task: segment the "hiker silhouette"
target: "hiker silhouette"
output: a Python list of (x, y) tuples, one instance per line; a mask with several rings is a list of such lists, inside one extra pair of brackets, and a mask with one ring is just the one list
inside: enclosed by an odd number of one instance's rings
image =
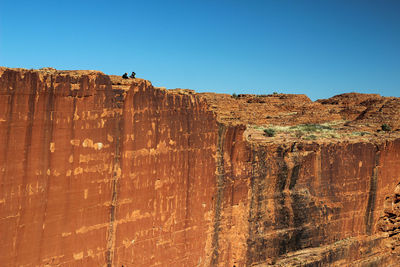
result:
[(130, 78), (135, 79), (136, 72), (135, 74), (135, 72), (131, 72), (133, 73), (130, 75)]
[(125, 72), (122, 76), (123, 79), (128, 79), (128, 74), (126, 73)]

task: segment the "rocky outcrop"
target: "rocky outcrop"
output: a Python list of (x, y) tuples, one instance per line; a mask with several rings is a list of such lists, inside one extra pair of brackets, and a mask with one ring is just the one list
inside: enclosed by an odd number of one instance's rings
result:
[[(94, 71), (58, 71), (53, 69), (31, 70), (0, 68), (0, 145), (0, 237), (0, 260), (4, 266), (329, 266), (397, 266), (399, 262), (397, 212), (400, 154), (399, 132), (376, 132), (384, 121), (396, 129), (397, 112), (389, 106), (396, 105), (397, 98), (388, 99), (377, 96), (348, 95), (314, 102), (301, 95), (240, 96), (237, 100), (227, 95), (199, 94), (189, 90), (168, 90), (153, 87), (150, 82), (140, 79), (126, 80)], [(343, 121), (332, 126), (340, 137), (323, 137), (311, 140), (283, 132), (274, 137), (263, 136), (262, 127), (272, 123), (288, 126), (306, 122), (321, 123), (333, 120)], [(348, 134), (361, 129), (367, 132), (363, 136)], [(381, 109), (373, 108), (376, 101), (387, 105)]]
[(400, 233), (400, 184), (398, 184), (395, 189), (393, 193), (389, 195), (385, 198), (384, 207), (384, 216), (381, 217), (378, 222), (378, 228), (379, 230), (388, 234), (386, 241), (386, 246), (391, 249), (394, 255), (399, 256), (400, 244), (400, 239), (398, 234)]

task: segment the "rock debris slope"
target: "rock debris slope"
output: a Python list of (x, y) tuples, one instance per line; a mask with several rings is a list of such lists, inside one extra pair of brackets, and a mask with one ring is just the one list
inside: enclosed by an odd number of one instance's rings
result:
[[(399, 266), (400, 190), (400, 103), (399, 98), (351, 93), (313, 102), (304, 95), (241, 95), (237, 97), (179, 89), (169, 90), (153, 87), (149, 81), (138, 79), (125, 80), (96, 71), (60, 71), (49, 68), (38, 70), (0, 68), (0, 238), (0, 262), (5, 266), (317, 266)], [(383, 131), (382, 124), (387, 124), (391, 131)]]

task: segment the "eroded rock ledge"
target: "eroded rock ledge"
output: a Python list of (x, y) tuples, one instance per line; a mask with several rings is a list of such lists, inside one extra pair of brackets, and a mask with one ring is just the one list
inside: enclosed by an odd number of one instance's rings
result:
[[(0, 261), (6, 266), (305, 266), (336, 266), (398, 266), (397, 213), (400, 154), (399, 122), (400, 104), (399, 98), (351, 93), (313, 102), (303, 95), (241, 95), (237, 97), (207, 93), (198, 94), (191, 90), (154, 88), (149, 81), (108, 76), (98, 71), (60, 71), (49, 68), (38, 70), (0, 68), (0, 178)], [(390, 125), (391, 131), (382, 131), (382, 124)], [(264, 134), (266, 129), (274, 129), (274, 136)]]

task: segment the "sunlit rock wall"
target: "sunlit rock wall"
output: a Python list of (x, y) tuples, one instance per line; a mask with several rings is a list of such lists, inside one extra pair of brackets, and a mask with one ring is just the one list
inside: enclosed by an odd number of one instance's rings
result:
[(108, 77), (99, 73), (73, 75), (11, 70), (2, 70), (0, 82), (1, 135), (0, 233), (1, 239), (0, 260), (4, 266), (35, 266), (39, 265), (82, 266), (92, 266), (132, 264), (146, 266), (169, 263), (177, 265), (191, 265), (204, 262), (206, 257), (204, 250), (208, 226), (212, 218), (212, 199), (215, 189), (215, 160), (217, 133), (217, 124), (203, 101), (191, 95), (167, 94), (165, 90), (155, 90), (148, 81), (137, 79), (131, 86), (113, 85)]
[(397, 239), (400, 227), (399, 190), (395, 187), (400, 181), (400, 140), (367, 142), (363, 141), (324, 143), (313, 142), (261, 143), (246, 141), (246, 125), (231, 126), (217, 122), (216, 116), (210, 111), (205, 99), (187, 91), (170, 92), (153, 87), (147, 80), (135, 79), (130, 84), (116, 82), (100, 72), (77, 72), (31, 71), (0, 68), (0, 238), (0, 262), (5, 266), (275, 266), (349, 266), (397, 266), (400, 243)]

